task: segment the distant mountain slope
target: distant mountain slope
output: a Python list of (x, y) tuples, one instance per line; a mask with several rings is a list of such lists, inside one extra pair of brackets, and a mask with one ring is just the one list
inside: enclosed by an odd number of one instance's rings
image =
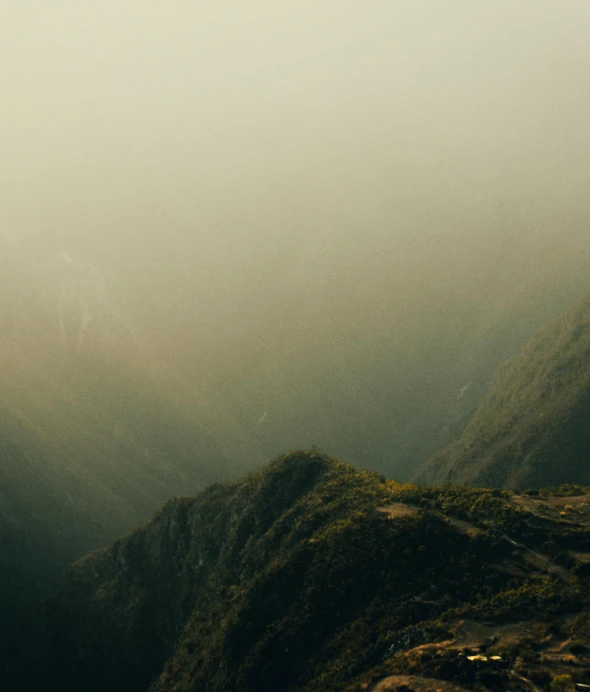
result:
[[(13, 622), (33, 595), (38, 594), (43, 585), (48, 585), (59, 576), (59, 569), (78, 557), (89, 545), (96, 545), (96, 529), (87, 518), (78, 517), (73, 506), (65, 502), (59, 491), (60, 479), (51, 476), (51, 470), (41, 457), (35, 458), (32, 449), (25, 453), (4, 437), (0, 441), (0, 610), (2, 617), (0, 624), (0, 650), (5, 629), (12, 627)], [(69, 484), (70, 489), (75, 494), (73, 482)], [(47, 526), (49, 520), (53, 526)]]
[(93, 266), (59, 253), (45, 254), (20, 246), (0, 251), (0, 613), (0, 636), (25, 603), (46, 588), (73, 560), (124, 533), (149, 517), (154, 508), (175, 495), (198, 492), (210, 483), (230, 477), (230, 457), (219, 442), (220, 416), (214, 405), (194, 405), (178, 394), (176, 380), (159, 372), (148, 337), (124, 317), (113, 291)]
[(505, 363), (493, 386), (458, 440), (429, 460), (417, 475), (416, 480), (422, 483), (464, 483), (472, 485), (514, 488), (550, 486), (565, 483), (590, 483), (590, 296), (548, 324), (518, 356)]
[(149, 516), (155, 507), (176, 494), (189, 491), (197, 492), (212, 481), (228, 475), (226, 459), (201, 428), (181, 416), (170, 401), (145, 383), (138, 389), (138, 384), (121, 376), (115, 380), (103, 378), (100, 391), (109, 401), (103, 401), (87, 387), (62, 389), (50, 379), (41, 386), (21, 371), (16, 381), (0, 376), (0, 540), (0, 636), (25, 605), (51, 585), (74, 559), (126, 532)]
[[(577, 497), (549, 496), (540, 498), (461, 488), (431, 489), (402, 485), (313, 453), (293, 452), (238, 482), (212, 486), (195, 498), (172, 500), (145, 526), (74, 564), (62, 584), (20, 625), (19, 648), (6, 663), (4, 676), (10, 690), (47, 689), (126, 692), (225, 692), (367, 690), (380, 681), (380, 690), (411, 682), (415, 689), (433, 689), (433, 678), (469, 688), (502, 689), (516, 681), (523, 689), (535, 689), (522, 678), (558, 675), (572, 655), (564, 644), (575, 627), (580, 652), (590, 649), (585, 611), (589, 604), (588, 564), (589, 495), (581, 488)], [(577, 668), (565, 667), (579, 682), (590, 679), (588, 665), (581, 660)], [(534, 651), (558, 650), (549, 663)], [(561, 616), (583, 611), (576, 623)], [(497, 659), (483, 657), (487, 648)]]

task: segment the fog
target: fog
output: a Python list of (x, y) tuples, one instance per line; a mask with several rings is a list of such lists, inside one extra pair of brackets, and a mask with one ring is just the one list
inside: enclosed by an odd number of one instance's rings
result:
[(585, 0), (406, 1), (192, 2), (3, 1), (0, 31), (0, 176), (4, 282), (20, 289), (5, 289), (4, 328), (16, 319), (19, 357), (30, 347), (37, 363), (53, 342), (62, 344), (59, 358), (70, 364), (99, 338), (102, 358), (149, 381), (215, 442), (226, 462), (220, 476), (240, 472), (294, 446), (313, 446), (401, 479), (439, 446), (477, 403), (498, 364), (518, 350), (542, 324), (589, 290), (590, 220), (590, 46), (587, 41), (590, 7)]

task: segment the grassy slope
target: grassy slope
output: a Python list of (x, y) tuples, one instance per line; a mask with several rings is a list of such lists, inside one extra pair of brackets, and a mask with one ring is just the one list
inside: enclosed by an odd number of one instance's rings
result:
[[(428, 489), (402, 485), (315, 454), (295, 451), (238, 482), (213, 486), (196, 498), (171, 501), (146, 526), (75, 564), (63, 584), (32, 614), (23, 630), (24, 666), (17, 677), (22, 689), (35, 690), (58, 684), (62, 690), (112, 690), (164, 692), (198, 690), (217, 692), (267, 690), (354, 690), (393, 674), (441, 678), (470, 687), (477, 683), (477, 667), (470, 667), (451, 646), (443, 657), (415, 652), (429, 642), (452, 640), (458, 623), (467, 619), (495, 627), (524, 621), (539, 640), (567, 614), (585, 611), (589, 593), (580, 551), (590, 551), (590, 519), (582, 489), (575, 509), (565, 509), (569, 497), (519, 499), (502, 492), (460, 488)], [(507, 655), (512, 667), (519, 648)]]
[(457, 442), (436, 455), (423, 467), (416, 478), (417, 482), (440, 483), (449, 482), (475, 485), (516, 488), (548, 486), (566, 482), (589, 484), (590, 477), (590, 296), (584, 301), (548, 324), (522, 352), (504, 365), (492, 388)]

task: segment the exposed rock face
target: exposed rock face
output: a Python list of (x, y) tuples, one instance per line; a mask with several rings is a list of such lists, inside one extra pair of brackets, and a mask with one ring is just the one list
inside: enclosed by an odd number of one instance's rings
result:
[(416, 476), (416, 481), (422, 483), (466, 483), (471, 485), (513, 488), (539, 487), (569, 483), (590, 484), (590, 296), (584, 301), (548, 324), (518, 356), (505, 363), (493, 386), (458, 440), (428, 461)]

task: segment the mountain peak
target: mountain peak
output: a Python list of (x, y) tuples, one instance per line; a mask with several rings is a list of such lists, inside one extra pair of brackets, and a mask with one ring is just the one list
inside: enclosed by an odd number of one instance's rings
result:
[[(259, 692), (341, 692), (345, 690), (394, 689), (411, 681), (413, 689), (506, 688), (524, 677), (519, 655), (526, 654), (532, 676), (548, 675), (530, 647), (563, 649), (575, 629), (579, 651), (590, 649), (586, 610), (573, 622), (571, 614), (584, 608), (588, 557), (584, 550), (590, 518), (587, 490), (577, 489), (581, 497), (547, 493), (541, 497), (467, 488), (424, 488), (396, 483), (313, 452), (294, 451), (240, 480), (211, 486), (194, 498), (172, 499), (144, 526), (74, 564), (61, 584), (21, 623), (20, 648), (11, 659), (21, 664), (9, 689), (28, 690), (58, 686), (65, 692), (112, 690), (116, 692)], [(554, 674), (560, 673), (569, 651), (551, 658)], [(582, 663), (576, 674), (585, 680), (590, 672)]]

